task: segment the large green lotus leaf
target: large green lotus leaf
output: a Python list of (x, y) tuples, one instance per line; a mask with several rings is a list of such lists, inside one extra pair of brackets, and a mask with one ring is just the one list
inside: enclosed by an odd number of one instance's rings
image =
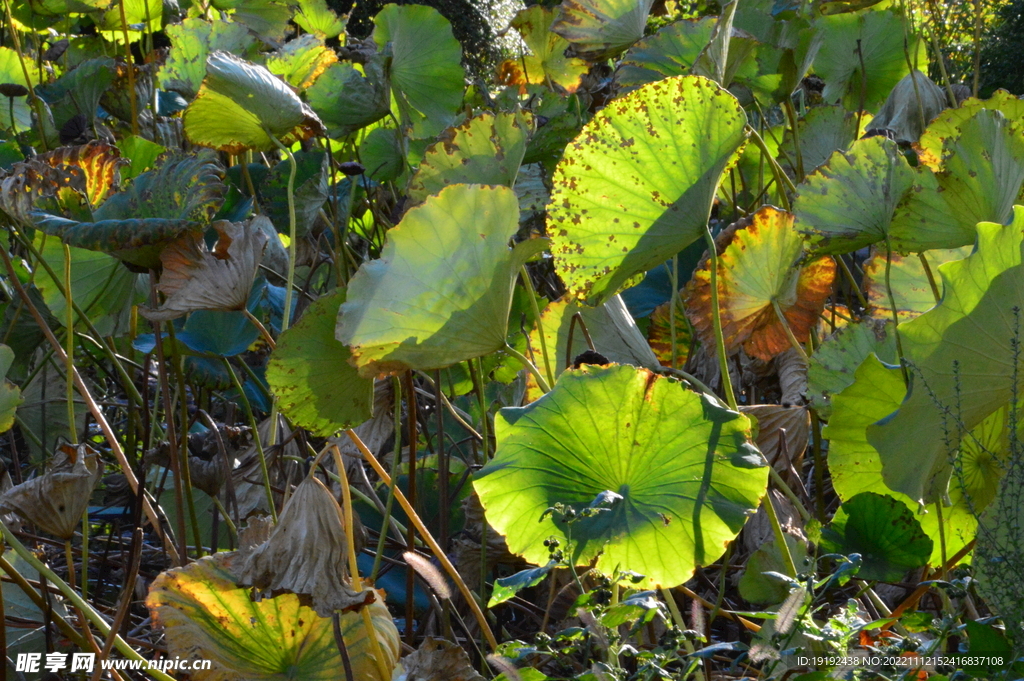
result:
[(54, 124), (59, 130), (72, 118), (77, 115), (85, 116), (88, 128), (93, 126), (101, 97), (114, 81), (116, 73), (115, 64), (113, 58), (98, 58), (84, 61), (72, 70), (53, 82), (36, 88), (36, 92), (47, 104), (53, 117)]
[(716, 17), (708, 16), (695, 21), (681, 20), (663, 27), (654, 34), (639, 41), (625, 54), (616, 71), (615, 80), (622, 93), (631, 91), (642, 85), (669, 77), (690, 74), (695, 64), (711, 40), (717, 21)]
[[(39, 73), (31, 60), (26, 60), (31, 82), (27, 81), (17, 52), (8, 46), (0, 46), (0, 83), (11, 83), (30, 88), (40, 83)], [(13, 101), (13, 115), (16, 132), (22, 132), (32, 128), (32, 111), (27, 97), (15, 97)], [(12, 100), (3, 96), (0, 100), (0, 129), (11, 130), (11, 110)]]
[[(328, 160), (325, 152), (315, 150), (307, 152), (295, 152), (296, 174), (293, 186), (293, 205), (296, 215), (296, 234), (300, 237), (305, 235), (312, 226), (328, 195)], [(257, 188), (258, 197), (268, 217), (280, 232), (287, 233), (290, 223), (287, 189), (291, 170), (291, 163), (287, 160), (283, 160), (274, 166)]]
[(328, 6), (325, 0), (299, 0), (297, 13), (293, 18), (294, 22), (304, 30), (323, 39), (336, 37), (345, 30), (347, 23), (347, 17), (340, 17), (332, 10)]
[(991, 414), (1009, 403), (1014, 393), (1015, 359), (1014, 340), (1020, 335), (1019, 310), (1024, 307), (1024, 269), (1021, 246), (1024, 239), (1024, 207), (1017, 206), (1012, 224), (979, 223), (977, 251), (965, 259), (940, 266), (943, 285), (942, 303), (899, 328), (902, 346), (911, 370), (911, 389), (897, 412), (867, 429), (870, 443), (880, 451), (886, 485), (916, 500), (935, 501), (944, 497), (951, 473), (948, 448), (959, 444), (961, 429), (971, 430)]
[(467, 183), (513, 186), (525, 152), (531, 126), (531, 120), (521, 113), (484, 113), (442, 133), (437, 141), (427, 149), (419, 168), (412, 180), (408, 193), (410, 200), (416, 203), (452, 184)]
[(185, 111), (183, 120), (186, 136), (195, 144), (237, 154), (245, 150), (266, 151), (275, 148), (274, 137), (287, 144), (322, 132), (322, 124), (313, 111), (305, 105), (287, 84), (264, 67), (244, 61), (227, 52), (219, 51), (209, 55), (206, 62), (206, 75), (196, 98)]
[(106, 39), (119, 44), (123, 44), (127, 25), (128, 40), (133, 42), (141, 39), (143, 35), (143, 29), (150, 34), (160, 31), (163, 26), (163, 0), (119, 0), (105, 12), (97, 23), (101, 32)]
[(294, 3), (283, 0), (212, 0), (210, 4), (215, 8), (222, 11), (230, 11), (232, 20), (245, 25), (268, 44), (278, 44), (284, 42), (287, 33), (291, 30), (290, 21), (295, 13)]
[[(1024, 124), (1006, 118), (1000, 110), (981, 109), (971, 117), (958, 123), (948, 137), (943, 137), (941, 153), (938, 157), (941, 167), (938, 173), (923, 165), (919, 168), (918, 183), (897, 210), (891, 230), (894, 247), (904, 252), (914, 252), (934, 248), (948, 249), (975, 243), (975, 224), (985, 220), (1005, 224), (1010, 221), (1013, 204), (1020, 198), (1024, 184)], [(947, 121), (943, 119), (941, 129), (948, 129)], [(935, 157), (930, 151), (926, 156)]]
[[(319, 617), (310, 607), (302, 605), (298, 596), (288, 593), (256, 601), (251, 598), (251, 589), (238, 587), (236, 583), (241, 561), (237, 552), (221, 552), (160, 574), (151, 586), (146, 603), (155, 621), (165, 629), (170, 654), (184, 658), (212, 660), (212, 670), (191, 673), (197, 681), (285, 681), (294, 679), (332, 681), (346, 676), (334, 636), (332, 618)], [(340, 625), (355, 679), (378, 680), (379, 676), (362, 615), (356, 611), (340, 614)], [(396, 665), (400, 651), (400, 637), (379, 594), (378, 598), (368, 606), (385, 667), (391, 670)]]
[(36, 225), (46, 233), (59, 236), (64, 243), (80, 248), (108, 253), (130, 264), (146, 269), (160, 267), (159, 253), (166, 244), (190, 232), (198, 232), (215, 213), (224, 195), (223, 172), (212, 152), (205, 151), (193, 156), (167, 159), (156, 168), (137, 177), (129, 188), (108, 198), (92, 215), (93, 221), (78, 221), (54, 215), (36, 213)]
[(355, 65), (345, 62), (332, 64), (306, 93), (312, 107), (322, 119), (331, 137), (344, 137), (385, 117), (390, 110), (389, 86), (384, 74), (380, 58), (375, 56), (361, 66), (362, 74)]
[(648, 15), (654, 0), (563, 0), (560, 6), (560, 13), (550, 30), (572, 43), (576, 56), (593, 61), (598, 61), (615, 56), (643, 37)]
[(582, 76), (590, 68), (584, 60), (564, 55), (570, 43), (556, 33), (549, 30), (557, 15), (557, 9), (536, 5), (517, 12), (511, 24), (519, 33), (530, 53), (506, 60), (499, 66), (499, 78), (503, 83), (520, 85), (553, 83), (568, 92), (576, 92)]
[[(746, 417), (726, 409), (711, 398), (687, 390), (681, 382), (626, 365), (586, 366), (562, 374), (552, 391), (527, 407), (502, 409), (495, 419), (496, 455), (473, 480), (489, 523), (506, 538), (509, 548), (535, 564), (545, 564), (550, 556), (542, 541), (552, 536), (559, 539), (569, 560), (584, 566), (597, 557), (597, 569), (609, 574), (616, 570), (631, 570), (646, 575), (645, 583), (671, 587), (687, 581), (697, 566), (713, 563), (756, 510), (766, 489), (768, 470), (755, 446), (750, 443), (751, 423)], [(571, 542), (565, 524), (544, 512), (555, 503), (569, 504), (579, 511), (601, 496), (611, 508), (571, 524)]]
[(172, 44), (165, 63), (158, 72), (158, 79), (163, 89), (177, 92), (190, 100), (196, 96), (206, 74), (206, 59), (212, 52), (223, 51), (238, 54), (244, 53), (256, 41), (244, 24), (221, 20), (208, 20), (196, 17), (185, 18), (180, 24), (172, 24), (166, 27), (165, 31)]
[[(616, 295), (598, 307), (582, 306), (564, 299), (549, 303), (542, 312), (540, 322), (530, 331), (528, 341), (534, 363), (545, 377), (549, 375), (556, 377), (569, 367), (576, 356), (589, 349), (585, 333), (590, 335), (596, 351), (612, 362), (650, 368), (659, 366), (658, 360), (638, 328), (620, 296)], [(531, 375), (528, 379), (527, 396), (530, 400), (538, 399), (543, 393)], [(547, 362), (541, 344), (541, 333), (547, 350)], [(574, 324), (573, 319), (576, 314), (580, 314), (582, 325), (578, 319)], [(570, 348), (570, 327), (572, 327), (572, 340)], [(683, 318), (681, 311), (677, 317)]]
[(13, 424), (17, 409), (22, 401), (20, 389), (5, 379), (15, 359), (15, 352), (6, 345), (0, 345), (0, 432), (6, 432)]
[[(875, 355), (868, 355), (857, 370), (853, 383), (832, 397), (832, 414), (822, 436), (829, 440), (828, 461), (833, 487), (841, 500), (848, 500), (863, 492), (887, 494), (904, 503), (909, 509), (917, 513), (918, 503), (907, 496), (889, 489), (882, 478), (882, 464), (877, 451), (867, 440), (867, 427), (897, 409), (907, 392), (899, 366), (886, 366)], [(955, 483), (949, 491), (953, 505), (942, 509), (947, 558), (959, 551), (974, 538), (977, 520), (968, 503), (982, 488), (973, 486), (966, 496)], [(918, 514), (922, 529), (934, 542), (930, 564), (937, 565), (942, 561), (938, 515), (934, 506), (929, 506), (926, 514)], [(974, 473), (983, 471), (983, 466), (969, 466), (974, 458), (964, 457), (965, 479), (976, 479)]]
[(843, 503), (830, 524), (822, 531), (822, 548), (830, 553), (860, 554), (863, 562), (858, 575), (867, 580), (900, 581), (909, 571), (925, 566), (933, 550), (933, 542), (923, 531), (918, 520), (907, 506), (892, 497), (869, 492), (864, 492)]
[(891, 10), (870, 10), (863, 12), (824, 17), (819, 21), (825, 48), (819, 51), (814, 61), (814, 70), (826, 83), (822, 98), (828, 103), (841, 102), (847, 110), (858, 111), (863, 97), (863, 108), (873, 112), (883, 103), (892, 89), (910, 72), (905, 49), (909, 49), (910, 63), (927, 63), (923, 42), (913, 35), (909, 35), (909, 46), (904, 48), (908, 30), (902, 16)]
[[(805, 174), (809, 174), (827, 161), (837, 151), (846, 151), (854, 141), (860, 138), (872, 120), (870, 114), (865, 114), (860, 117), (860, 129), (858, 130), (858, 114), (846, 111), (841, 105), (818, 107), (810, 110), (797, 124), (799, 141), (800, 156)], [(797, 154), (795, 141), (790, 128), (786, 127), (780, 148), (780, 163), (792, 174), (796, 173)]]
[(863, 264), (863, 285), (869, 306), (867, 312), (876, 319), (892, 320), (892, 305), (889, 298), (889, 289), (891, 289), (900, 323), (914, 318), (934, 307), (936, 303), (935, 295), (921, 259), (921, 255), (926, 259), (934, 280), (939, 285), (938, 266), (944, 263), (965, 258), (973, 252), (973, 245), (952, 249), (938, 249), (925, 251), (918, 255), (901, 255), (895, 252), (890, 255), (890, 269), (889, 284), (887, 288), (885, 275), (887, 263), (887, 255), (884, 248), (874, 248), (871, 255)]
[[(107, 254), (71, 247), (71, 278), (72, 300), (87, 316), (102, 336), (115, 336), (123, 334), (129, 330), (132, 304), (143, 302), (138, 293), (138, 275), (123, 267), (117, 259)], [(35, 282), (54, 317), (64, 325), (66, 321), (66, 300), (63, 294), (64, 250), (62, 243), (55, 237), (37, 239), (40, 253), (60, 280), (54, 283), (46, 269), (41, 267), (36, 272)], [(82, 321), (76, 316), (76, 324), (81, 325)]]
[(268, 56), (266, 64), (268, 70), (282, 78), (295, 88), (301, 91), (310, 87), (330, 65), (337, 62), (337, 56), (333, 49), (326, 46), (323, 39), (315, 35), (308, 33), (288, 42), (277, 51)]
[(594, 304), (607, 299), (641, 273), (660, 264), (702, 236), (719, 181), (745, 140), (745, 114), (733, 96), (710, 80), (694, 75), (654, 82), (612, 102), (595, 116), (566, 150), (555, 171), (548, 223), (556, 269), (573, 297)]
[(408, 369), (437, 369), (491, 353), (505, 345), (513, 285), (522, 263), (547, 245), (544, 239), (527, 240), (510, 249), (508, 243), (518, 228), (518, 210), (516, 194), (509, 188), (477, 185), (452, 185), (409, 211), (397, 226), (389, 231), (380, 259), (364, 263), (350, 282), (347, 301), (342, 305), (336, 338), (350, 347), (361, 377)]
[(359, 377), (355, 368), (348, 363), (350, 351), (334, 337), (339, 307), (346, 297), (344, 291), (337, 291), (319, 299), (309, 307), (297, 323), (281, 335), (268, 363), (266, 377), (271, 390), (276, 396), (281, 410), (295, 425), (300, 426), (319, 436), (327, 437), (344, 428), (359, 425), (371, 417), (373, 398), (373, 380)]
[(843, 254), (885, 240), (896, 206), (912, 188), (916, 175), (897, 146), (880, 135), (854, 143), (848, 152), (838, 151), (821, 167), (800, 184), (794, 206), (798, 229), (809, 237), (814, 253)]
[(431, 137), (453, 123), (455, 114), (463, 99), (465, 73), (461, 65), (462, 53), (461, 46), (453, 36), (450, 23), (435, 9), (422, 5), (406, 5), (388, 4), (374, 18), (375, 29), (372, 37), (382, 52), (389, 43), (391, 53), (390, 82), (401, 107), (406, 105), (426, 118), (415, 132), (417, 137)]
[(1003, 90), (998, 90), (989, 99), (983, 100), (973, 97), (966, 100), (956, 109), (947, 108), (928, 124), (927, 129), (921, 137), (917, 145), (918, 157), (920, 162), (935, 171), (940, 171), (944, 154), (944, 144), (946, 140), (958, 138), (961, 134), (960, 127), (980, 111), (985, 109), (999, 111), (1009, 121), (1024, 121), (1024, 101)]
[(873, 354), (888, 363), (897, 363), (896, 343), (891, 321), (866, 318), (842, 328), (821, 343), (810, 358), (807, 376), (808, 384), (807, 395), (811, 403), (820, 415), (827, 419), (831, 412), (831, 397), (839, 393), (854, 382), (855, 373), (869, 355)]

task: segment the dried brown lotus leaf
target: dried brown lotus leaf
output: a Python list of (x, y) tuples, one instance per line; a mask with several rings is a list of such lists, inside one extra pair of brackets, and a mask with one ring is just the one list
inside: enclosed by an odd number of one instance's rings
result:
[(484, 677), (476, 671), (464, 649), (457, 644), (436, 638), (426, 638), (418, 649), (403, 658), (396, 669), (393, 678), (402, 681), (433, 681), (437, 680), (454, 681), (484, 681)]
[(91, 495), (102, 474), (102, 466), (97, 452), (87, 445), (60, 445), (51, 460), (50, 466), (46, 473), (11, 488), (0, 497), (0, 514), (15, 512), (23, 519), (36, 525), (44, 531), (66, 540), (71, 538), (81, 522), (82, 515), (88, 507)]
[(312, 608), (323, 617), (331, 616), (335, 611), (353, 610), (372, 602), (374, 598), (372, 590), (353, 590), (347, 568), (347, 538), (344, 527), (342, 510), (326, 486), (316, 478), (307, 477), (298, 486), (285, 506), (268, 540), (247, 556), (238, 583), (275, 593), (287, 592), (310, 597)]
[(809, 440), (810, 414), (807, 407), (764, 404), (758, 405), (740, 406), (740, 413), (756, 417), (758, 423), (757, 446), (779, 473), (787, 474), (791, 465), (798, 470)]
[(202, 235), (189, 234), (174, 242), (162, 251), (160, 257), (164, 269), (157, 289), (166, 296), (164, 303), (156, 309), (141, 308), (142, 315), (154, 321), (167, 321), (196, 310), (219, 310), (236, 311), (244, 309), (269, 237), (263, 230), (248, 223), (237, 223), (218, 221), (212, 225), (220, 236), (212, 252), (208, 249)]
[(16, 163), (6, 173), (0, 170), (0, 214), (6, 214), (8, 220), (21, 226), (35, 227), (31, 214), (43, 199), (56, 196), (60, 189), (68, 187), (85, 195), (87, 183), (86, 177), (82, 169), (75, 166), (52, 167), (45, 162), (34, 159)]
[(62, 147), (37, 157), (37, 160), (45, 162), (55, 168), (79, 168), (84, 175), (88, 200), (92, 206), (99, 206), (118, 184), (120, 167), (128, 164), (128, 160), (121, 158), (118, 147), (100, 142), (92, 141), (84, 145)]

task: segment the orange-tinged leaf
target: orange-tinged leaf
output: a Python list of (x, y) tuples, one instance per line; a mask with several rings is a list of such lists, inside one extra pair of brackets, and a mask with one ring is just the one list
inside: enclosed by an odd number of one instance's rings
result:
[[(647, 340), (662, 366), (672, 367), (672, 340), (671, 336), (670, 301), (659, 306), (652, 312), (647, 332)], [(696, 348), (691, 329), (681, 307), (677, 307), (675, 318), (676, 362), (674, 368), (681, 368), (685, 365), (691, 350)]]
[(128, 163), (122, 159), (118, 148), (104, 143), (90, 142), (84, 145), (72, 147), (63, 147), (37, 157), (55, 168), (66, 166), (81, 168), (85, 177), (87, 196), (91, 205), (95, 207), (102, 203), (119, 182), (118, 169)]
[[(805, 263), (803, 241), (793, 225), (794, 215), (767, 205), (754, 214), (731, 225), (717, 239), (718, 261), (718, 293), (725, 344), (729, 352), (742, 346), (749, 355), (767, 361), (790, 347), (785, 327), (778, 317), (773, 303), (777, 303), (792, 333), (801, 344), (807, 341), (810, 329), (815, 325), (831, 292), (835, 273), (835, 262), (828, 257)], [(715, 347), (712, 316), (710, 259), (706, 258), (686, 287), (687, 314), (701, 341)]]
[(558, 14), (558, 9), (536, 5), (518, 12), (511, 25), (518, 30), (530, 53), (504, 62), (499, 66), (499, 82), (511, 85), (543, 84), (549, 81), (572, 94), (579, 87), (580, 79), (590, 66), (583, 59), (565, 56), (565, 51), (571, 45), (566, 39), (548, 30)]

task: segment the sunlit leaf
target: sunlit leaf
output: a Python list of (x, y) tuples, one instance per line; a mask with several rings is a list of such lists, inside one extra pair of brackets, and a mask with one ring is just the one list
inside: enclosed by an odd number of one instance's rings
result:
[(407, 5), (387, 4), (374, 18), (375, 29), (373, 35), (379, 50), (384, 51), (389, 44), (391, 53), (390, 82), (400, 106), (409, 107), (426, 119), (414, 129), (417, 137), (431, 137), (454, 122), (455, 112), (462, 102), (465, 76), (461, 63), (463, 49), (453, 35), (449, 22), (434, 8), (421, 5)]
[(886, 239), (895, 208), (914, 185), (915, 174), (896, 145), (883, 137), (878, 136), (853, 143), (848, 152), (838, 151), (799, 186), (794, 206), (798, 229), (809, 237), (813, 250), (818, 253), (848, 253)]
[(375, 122), (386, 116), (390, 109), (389, 87), (379, 58), (372, 58), (362, 65), (362, 73), (352, 64), (345, 62), (332, 64), (306, 93), (312, 107), (322, 119), (332, 137), (343, 137)]
[(163, 12), (164, 6), (162, 0), (119, 0), (103, 14), (98, 26), (107, 39), (119, 44), (123, 44), (125, 35), (125, 27), (130, 41), (141, 40), (143, 32), (151, 34), (160, 31), (163, 26)]
[(874, 354), (883, 361), (892, 364), (898, 363), (895, 340), (890, 320), (863, 319), (856, 323), (848, 325), (823, 341), (811, 356), (807, 373), (808, 387), (807, 394), (810, 401), (820, 415), (827, 419), (831, 412), (831, 397), (839, 393), (854, 382), (854, 374), (869, 355)]
[(506, 60), (499, 66), (499, 80), (507, 84), (519, 85), (553, 83), (569, 93), (575, 92), (579, 85), (581, 76), (590, 68), (582, 59), (564, 56), (570, 43), (556, 33), (549, 30), (557, 15), (557, 9), (536, 5), (518, 12), (512, 22), (512, 26), (519, 32), (529, 52), (520, 57), (514, 57)]
[(97, 206), (105, 200), (118, 182), (119, 170), (126, 162), (121, 158), (119, 148), (102, 143), (90, 142), (89, 144), (73, 147), (63, 147), (48, 153), (37, 156), (37, 160), (43, 161), (56, 168), (71, 166), (81, 169), (86, 182), (86, 194), (91, 206)]
[[(744, 599), (756, 604), (777, 605), (786, 600), (790, 592), (790, 584), (768, 573), (786, 574), (788, 567), (784, 561), (775, 540), (771, 540), (759, 547), (748, 559), (743, 573), (737, 586), (740, 594)], [(806, 542), (786, 533), (785, 538), (790, 553), (798, 572), (811, 572), (811, 565), (808, 555)]]
[(296, 24), (304, 30), (321, 38), (332, 38), (337, 36), (345, 30), (347, 22), (346, 17), (339, 17), (334, 11), (329, 8), (325, 0), (298, 0), (298, 12), (293, 18)]
[[(672, 301), (660, 305), (651, 313), (647, 333), (647, 338), (651, 348), (663, 366), (673, 367), (672, 350), (672, 320), (671, 309)], [(682, 368), (685, 364), (690, 353), (696, 346), (696, 341), (681, 305), (677, 302), (674, 316), (676, 353), (675, 368)]]
[(277, 397), (281, 411), (295, 424), (319, 436), (329, 436), (344, 428), (356, 426), (370, 419), (374, 392), (372, 380), (360, 378), (355, 369), (348, 361), (351, 355), (347, 347), (335, 339), (339, 305), (345, 300), (345, 291), (339, 290), (315, 301), (297, 322), (281, 335), (267, 365), (267, 380), (272, 391)]
[(158, 72), (158, 79), (163, 89), (177, 92), (189, 100), (196, 97), (206, 73), (206, 59), (212, 52), (222, 51), (241, 55), (256, 41), (243, 24), (221, 20), (210, 20), (190, 16), (178, 24), (168, 25), (165, 30), (172, 45), (165, 63)]
[[(828, 160), (834, 152), (847, 150), (854, 141), (860, 138), (872, 120), (870, 114), (859, 115), (846, 111), (841, 105), (812, 108), (797, 124), (800, 155), (805, 173), (809, 174)], [(783, 167), (795, 174), (797, 161), (797, 148), (791, 129), (787, 126), (779, 148), (779, 160)]]
[(0, 345), (0, 432), (6, 432), (13, 424), (17, 408), (23, 401), (20, 389), (8, 381), (6, 377), (16, 356), (13, 351), (8, 345)]
[(871, 492), (863, 492), (843, 503), (822, 535), (824, 550), (832, 553), (861, 554), (862, 564), (857, 576), (870, 580), (898, 581), (911, 570), (923, 567), (928, 561), (933, 549), (932, 540), (925, 535), (912, 511), (896, 499)]
[[(39, 71), (29, 59), (27, 66), (31, 82), (26, 80), (25, 73), (16, 51), (10, 47), (0, 45), (0, 82), (17, 84), (26, 87), (31, 87), (40, 83)], [(0, 97), (0, 128), (8, 130), (12, 128), (11, 115), (11, 106), (13, 110), (15, 131), (20, 132), (29, 130), (32, 126), (32, 112), (27, 96), (12, 98)]]
[(233, 20), (246, 26), (267, 43), (272, 44), (283, 42), (290, 27), (289, 23), (294, 13), (294, 4), (283, 0), (212, 0), (211, 6), (221, 11), (229, 11)]
[(550, 30), (572, 43), (576, 55), (592, 61), (599, 61), (619, 54), (643, 36), (647, 18), (654, 0), (563, 0), (560, 6), (560, 14)]
[[(495, 419), (497, 454), (476, 476), (473, 484), (485, 509), (488, 522), (507, 538), (510, 549), (536, 564), (545, 564), (550, 556), (542, 541), (554, 535), (561, 543), (567, 559), (582, 566), (597, 558), (597, 569), (610, 575), (613, 570), (631, 570), (645, 575), (644, 583), (672, 586), (688, 581), (696, 567), (715, 561), (757, 508), (768, 477), (760, 454), (747, 440), (751, 436), (749, 420), (686, 388), (680, 382), (628, 366), (588, 366), (563, 374), (552, 392), (526, 407), (503, 409)], [(579, 512), (602, 494), (611, 501), (592, 517), (580, 517), (572, 526), (570, 538), (565, 524), (544, 511), (556, 503), (569, 504)]]
[(475, 185), (452, 185), (409, 211), (398, 225), (389, 231), (380, 259), (365, 262), (350, 282), (347, 301), (342, 305), (336, 338), (350, 347), (361, 376), (408, 369), (436, 369), (493, 352), (505, 345), (513, 284), (522, 263), (547, 245), (543, 239), (524, 241), (511, 250), (507, 244), (518, 228), (517, 198), (510, 188)]
[[(804, 246), (799, 234), (793, 227), (793, 215), (768, 206), (734, 224), (718, 236), (718, 293), (726, 351), (742, 346), (748, 355), (767, 361), (791, 347), (785, 328), (789, 327), (798, 342), (806, 343), (810, 331), (815, 325), (832, 288), (835, 271), (835, 261), (826, 257), (804, 263)], [(706, 259), (686, 287), (687, 314), (701, 341), (711, 347), (715, 346), (711, 306), (710, 259)], [(776, 304), (784, 316), (784, 322), (777, 317)]]
[(322, 125), (314, 112), (282, 81), (265, 68), (242, 60), (226, 52), (215, 52), (207, 58), (205, 79), (196, 98), (184, 113), (184, 129), (189, 140), (196, 144), (232, 153), (238, 153), (247, 149), (264, 151), (275, 148), (274, 137), (285, 143), (307, 138), (322, 131)]
[(1013, 344), (1020, 333), (1019, 311), (1024, 307), (1024, 267), (1021, 254), (1024, 235), (1024, 207), (1016, 207), (1012, 224), (979, 223), (977, 248), (970, 257), (941, 266), (943, 301), (933, 309), (899, 327), (904, 354), (911, 368), (911, 389), (896, 413), (868, 428), (868, 440), (879, 450), (887, 486), (916, 500), (934, 501), (944, 496), (952, 473), (947, 448), (959, 445), (962, 429), (971, 430), (993, 413), (1012, 400), (1016, 355)]
[(420, 203), (429, 195), (435, 194), (448, 185), (466, 183), (513, 186), (525, 151), (532, 121), (522, 114), (500, 112), (496, 115), (485, 112), (453, 128), (448, 129), (440, 135), (438, 141), (428, 148), (407, 192), (413, 203)]
[[(983, 110), (999, 111), (1007, 120), (1018, 122), (1024, 119), (1024, 101), (1003, 90), (997, 90), (989, 99), (967, 98), (957, 109), (947, 109), (928, 123), (927, 129), (920, 139), (916, 147), (920, 163), (937, 172), (941, 170), (944, 158), (949, 152), (944, 148), (946, 141), (960, 137), (962, 133), (962, 126)], [(944, 104), (948, 107), (948, 99)]]
[[(334, 636), (331, 618), (319, 617), (311, 608), (301, 605), (297, 596), (288, 593), (254, 602), (250, 597), (250, 589), (236, 586), (241, 557), (235, 552), (221, 552), (163, 573), (153, 582), (146, 602), (156, 622), (165, 629), (170, 654), (181, 658), (211, 660), (213, 668), (206, 671), (193, 671), (190, 675), (198, 681), (284, 681), (291, 679), (334, 681), (346, 675)], [(353, 612), (340, 615), (341, 629), (355, 678), (379, 680), (362, 616)], [(394, 668), (400, 654), (400, 638), (381, 597), (368, 606), (386, 668)]]
[(86, 188), (86, 179), (83, 170), (75, 166), (64, 166), (56, 168), (35, 158), (13, 164), (7, 172), (0, 171), (0, 212), (12, 223), (30, 227), (35, 223), (31, 213), (38, 210), (43, 200), (55, 198), (62, 190), (72, 190), (84, 195)]
[[(868, 311), (874, 318), (892, 320), (892, 307), (889, 296), (890, 288), (900, 321), (907, 321), (927, 311), (936, 305), (936, 297), (919, 255), (903, 255), (892, 253), (889, 262), (889, 286), (886, 285), (887, 254), (883, 248), (874, 248), (870, 257), (863, 264), (863, 285), (869, 306)], [(938, 273), (938, 266), (944, 263), (965, 258), (973, 251), (973, 245), (954, 249), (936, 249), (923, 252), (934, 281), (941, 296), (941, 279)]]
[(266, 64), (268, 70), (282, 78), (291, 85), (301, 91), (310, 87), (331, 64), (338, 62), (336, 53), (325, 45), (323, 39), (308, 33), (286, 43), (281, 49), (268, 56)]
[(639, 274), (662, 263), (702, 236), (720, 178), (745, 140), (745, 114), (733, 96), (709, 80), (699, 77), (677, 77), (649, 84), (611, 103), (593, 118), (569, 147), (555, 172), (548, 222), (556, 268), (573, 297), (592, 304), (601, 302), (629, 284)]
[(129, 135), (119, 141), (118, 146), (122, 157), (128, 164), (120, 169), (122, 180), (129, 180), (152, 168), (160, 155), (166, 151), (165, 147), (139, 136)]

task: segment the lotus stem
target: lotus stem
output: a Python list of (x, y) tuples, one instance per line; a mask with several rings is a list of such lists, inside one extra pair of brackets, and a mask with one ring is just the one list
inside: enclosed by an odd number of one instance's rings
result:
[(809, 360), (807, 353), (796, 338), (777, 300), (773, 298), (771, 302), (777, 317), (792, 347), (806, 364)]
[(786, 190), (796, 193), (796, 188), (792, 181), (779, 165), (761, 137), (755, 129), (747, 124), (746, 129), (750, 137), (761, 152), (762, 159), (766, 159), (771, 169), (778, 188), (777, 194), (782, 208), (787, 211), (791, 210), (790, 202), (786, 194)]
[(242, 308), (242, 311), (249, 321), (257, 328), (264, 339), (272, 350), (276, 349), (276, 343), (275, 341), (269, 332), (259, 319), (249, 311), (247, 306)]
[(71, 587), (21, 543), (2, 520), (0, 520), (0, 532), (8, 545), (14, 550), (17, 555), (48, 581), (56, 586), (74, 607), (78, 608), (103, 636), (113, 636), (114, 644), (125, 657), (143, 662), (142, 667), (150, 677), (159, 681), (174, 681), (173, 677), (158, 670), (148, 668), (145, 659), (122, 638), (114, 632), (101, 615)]
[[(544, 393), (550, 392), (551, 386), (538, 369), (528, 358), (510, 345), (506, 344), (504, 351), (516, 358), (522, 365), (534, 378), (537, 381), (538, 385)], [(547, 356), (545, 360), (547, 363)]]
[(798, 573), (787, 542), (771, 498), (771, 492), (769, 487), (764, 498), (764, 506), (769, 519), (778, 548), (788, 575), (795, 578)]
[[(201, 557), (204, 553), (194, 501), (193, 488), (191, 480), (188, 444), (189, 417), (186, 385), (182, 368), (182, 360), (175, 337), (173, 324), (168, 321), (168, 332), (172, 342), (171, 362), (177, 385), (181, 415), (181, 427), (179, 431), (179, 447), (181, 482), (193, 532), (197, 557)], [(172, 418), (168, 413), (168, 419)]]
[[(394, 495), (416, 529), (435, 555), (448, 575), (456, 584), (460, 592), (466, 601), (492, 650), (496, 650), (499, 645), (474, 595), (465, 583), (458, 571), (450, 561), (444, 551), (437, 543), (408, 501), (396, 485), (394, 489)], [(346, 433), (385, 484), (392, 485), (392, 480), (381, 464), (352, 429), (347, 429)]]
[(392, 482), (388, 483), (388, 497), (385, 508), (373, 566), (369, 578), (371, 582), (375, 582), (382, 559), (387, 536), (390, 526), (393, 509), (397, 480), (398, 467), (401, 459), (401, 400), (402, 394), (401, 381), (396, 377), (392, 377), (392, 383), (393, 387), (394, 449), (392, 465)]
[(869, 305), (855, 279), (851, 270), (841, 255), (835, 255), (834, 259), (843, 273), (862, 307), (865, 311), (869, 309)]
[(296, 261), (297, 222), (294, 195), (294, 185), (297, 172), (297, 163), (292, 152), (275, 137), (270, 137), (280, 150), (284, 152), (290, 162), (290, 169), (287, 187), (287, 199), (289, 211), (289, 261), (283, 314), (281, 327), (282, 333), (289, 328), (290, 322)]
[[(222, 358), (223, 363), (238, 394), (252, 431), (259, 459), (266, 497), (273, 520), (276, 525), (278, 518), (274, 503), (265, 453), (258, 429), (258, 424), (255, 418), (251, 405), (235, 372), (227, 358)], [(275, 413), (272, 418), (277, 418)]]
[(886, 255), (885, 284), (891, 309), (894, 327), (893, 328), (903, 380), (905, 385), (909, 385), (909, 377), (906, 365), (904, 359), (905, 355), (903, 349), (899, 329), (899, 317), (890, 278), (891, 273), (892, 255), (891, 241), (888, 235), (886, 235)]
[(711, 314), (716, 343), (716, 353), (718, 357), (721, 376), (721, 382), (729, 408), (738, 412), (738, 406), (731, 381), (720, 313), (720, 305), (718, 293), (718, 262), (716, 245), (707, 222), (705, 222), (704, 236), (707, 244), (710, 263)]
[[(119, 0), (118, 5), (125, 44), (125, 57), (127, 70), (132, 131), (133, 135), (139, 135), (139, 130), (137, 104), (134, 71), (134, 63), (131, 51), (131, 42), (129, 36), (128, 23), (126, 17), (125, 4), (125, 0)], [(148, 10), (148, 2), (146, 6)]]
[(78, 435), (76, 429), (76, 422), (74, 404), (74, 382), (73, 378), (74, 366), (74, 311), (72, 301), (71, 270), (71, 254), (69, 245), (63, 244), (64, 266), (65, 305), (66, 343), (65, 371), (66, 375), (66, 405), (68, 412), (68, 421), (71, 444), (78, 444)]
[(542, 356), (544, 360), (547, 377), (549, 385), (553, 385), (555, 381), (555, 377), (546, 342), (536, 290), (534, 286), (528, 270), (524, 263), (521, 267), (521, 276), (528, 293), (538, 333)]
[(922, 250), (918, 255), (927, 278), (936, 304), (940, 304), (942, 296), (940, 292), (932, 270), (924, 252)]

